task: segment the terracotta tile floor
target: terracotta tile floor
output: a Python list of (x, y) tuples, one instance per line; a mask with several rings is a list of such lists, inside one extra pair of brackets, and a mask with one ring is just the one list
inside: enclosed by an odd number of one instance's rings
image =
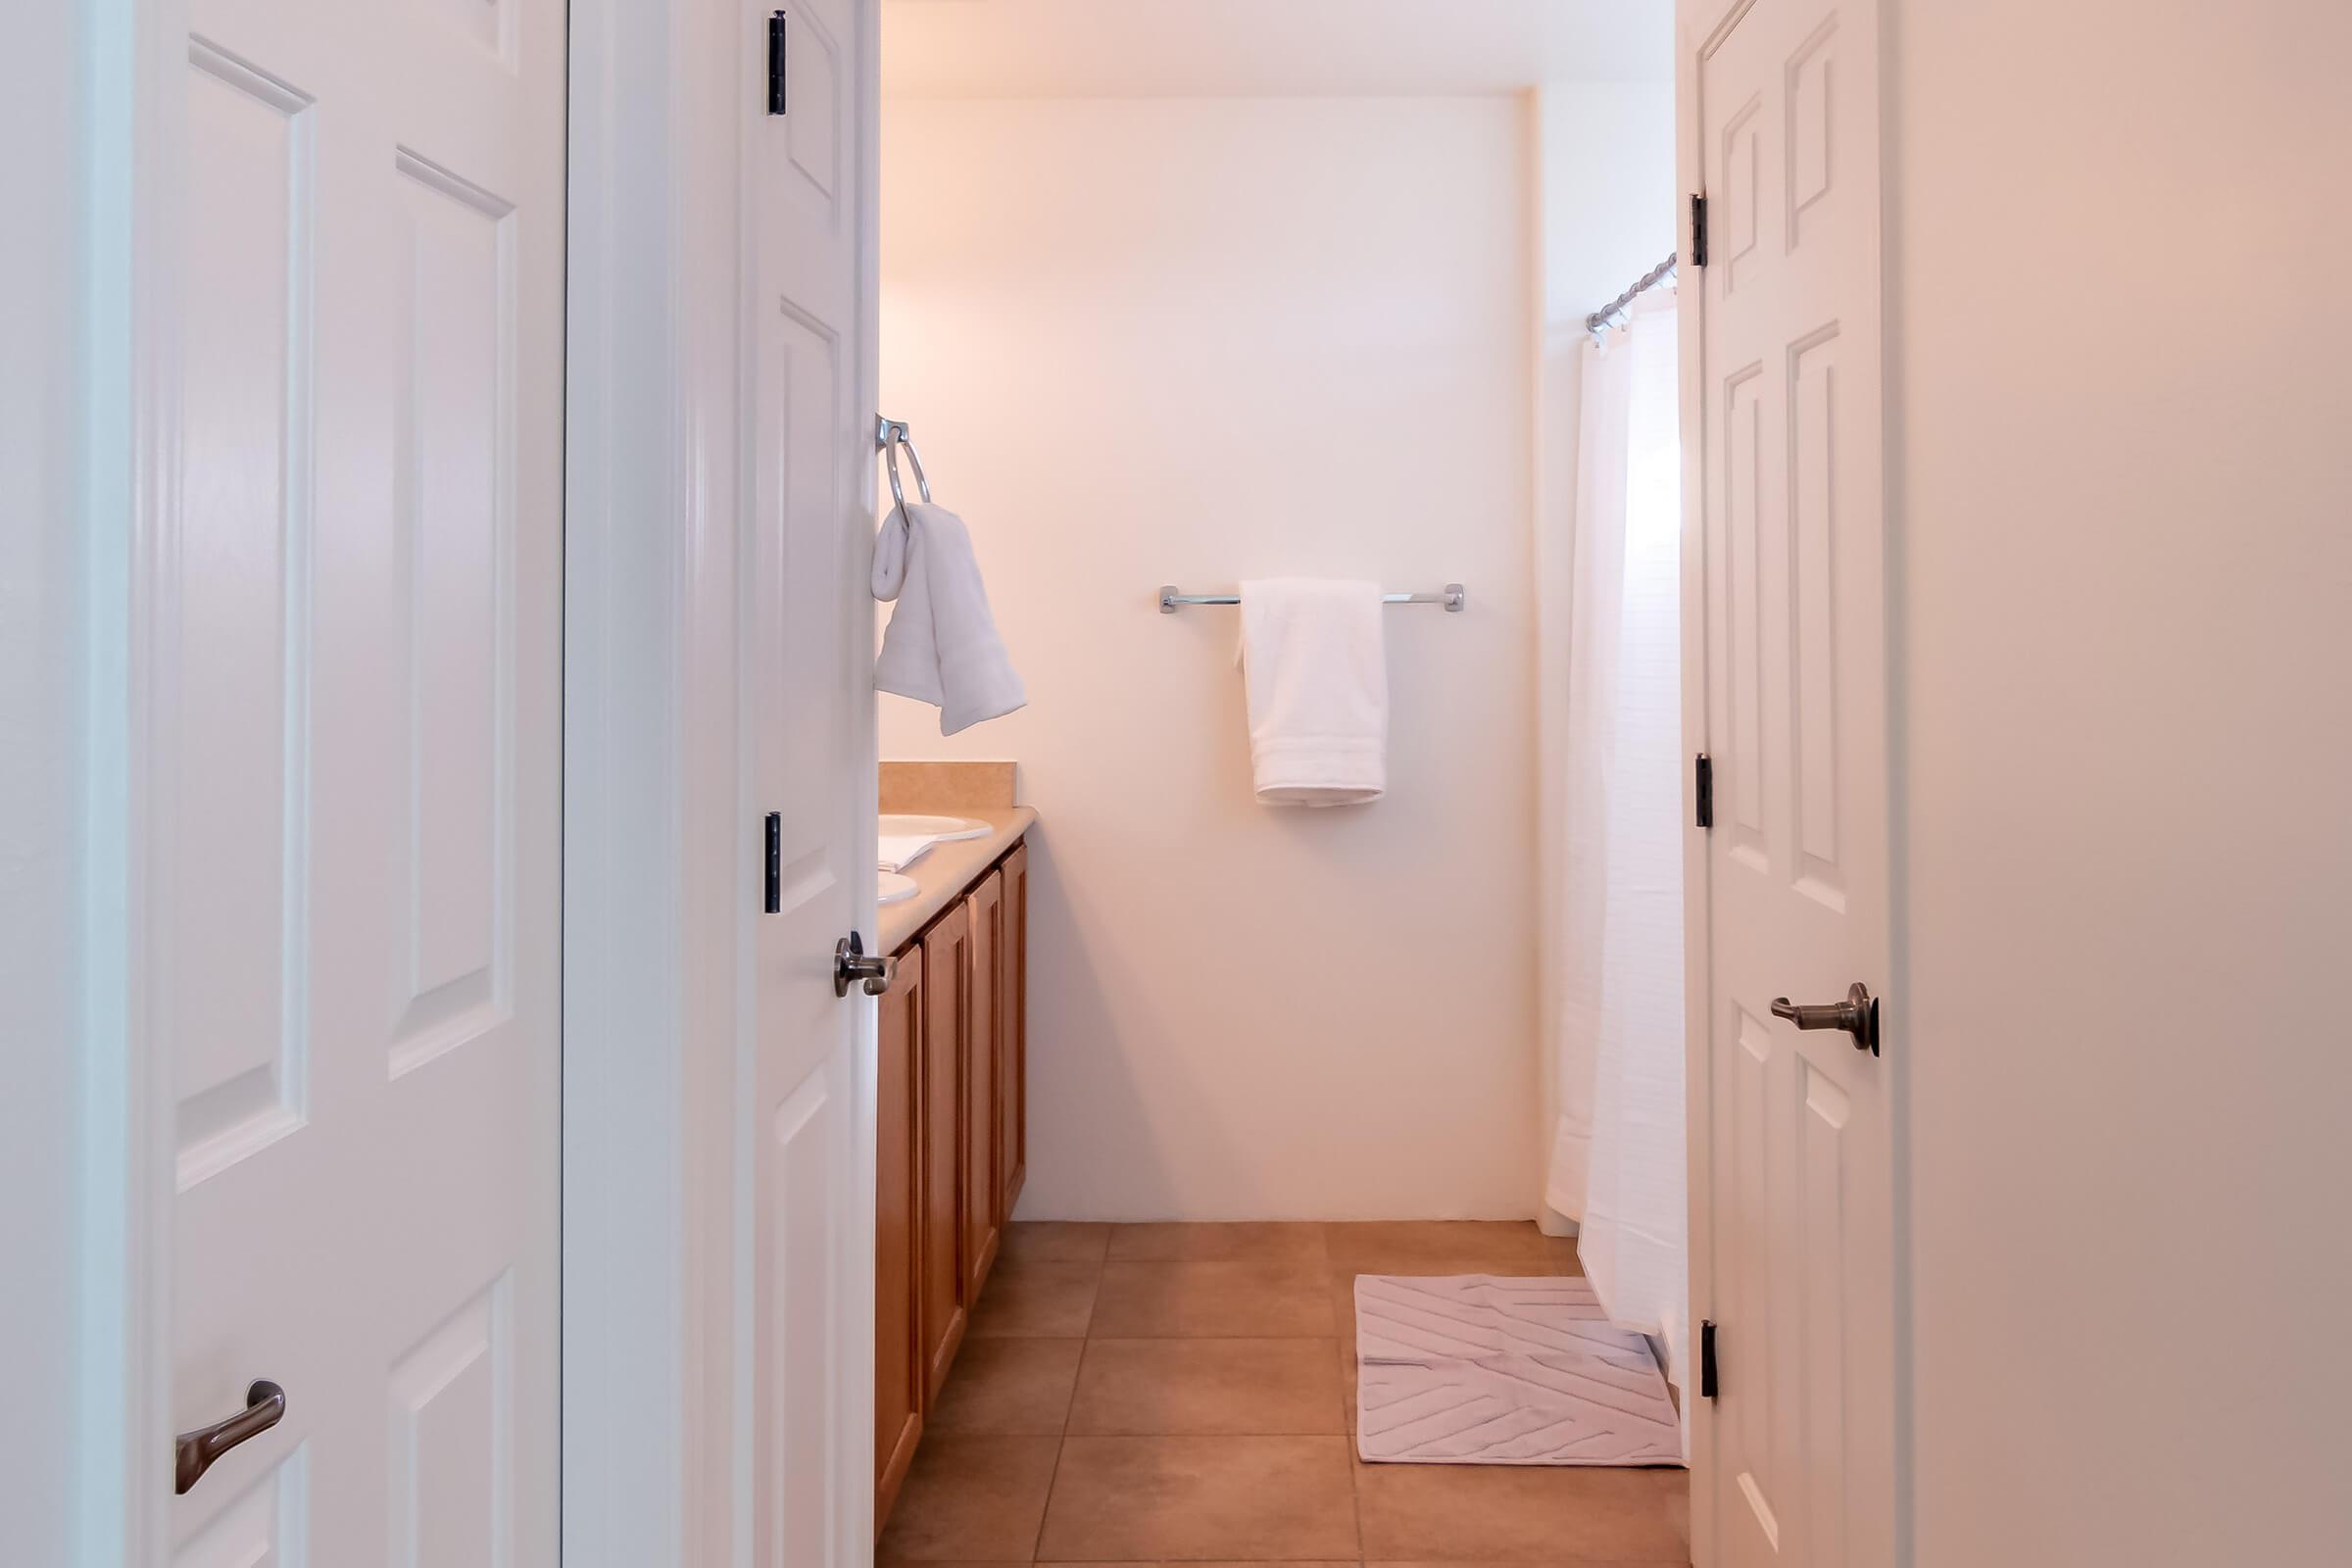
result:
[(883, 1565), (1184, 1564), (1191, 1568), (1323, 1564), (1396, 1568), (1630, 1568), (1688, 1563), (1687, 1475), (1679, 1470), (1366, 1465), (1354, 1457), (1352, 1277), (1358, 1273), (1581, 1273), (1573, 1247), (1523, 1224), (1451, 1223), (1131, 1225), (1014, 1224), (877, 1553)]

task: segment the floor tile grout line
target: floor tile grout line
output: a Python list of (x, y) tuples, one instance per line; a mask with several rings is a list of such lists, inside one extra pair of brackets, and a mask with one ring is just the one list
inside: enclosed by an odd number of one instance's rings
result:
[[(1264, 1439), (1288, 1440), (1344, 1438), (1348, 1434), (1326, 1430), (1281, 1430), (1216, 1431), (1181, 1430), (1177, 1431), (1068, 1432), (1065, 1439), (1137, 1441), (1202, 1440), (1218, 1442)], [(996, 1436), (1016, 1437), (1020, 1434), (1004, 1434)], [(991, 1436), (984, 1434), (967, 1434), (971, 1436)]]
[(1059, 1468), (1067, 1440), (1066, 1435), (1055, 1439), (1056, 1446), (1055, 1458), (1037, 1527), (1026, 1560), (1031, 1566), (1041, 1561), (1043, 1538), (1050, 1517), (1054, 1494), (1058, 1481)]
[(1347, 1446), (1344, 1457), (1348, 1467), (1352, 1523), (1356, 1539), (1356, 1550), (1359, 1561), (1365, 1560), (1368, 1553), (1364, 1533), (1359, 1468), (1356, 1460), (1354, 1440), (1350, 1437), (1343, 1440)]
[[(1200, 1345), (1241, 1343), (1257, 1344), (1340, 1343), (1344, 1336), (1334, 1332), (1309, 1334), (1242, 1333), (1190, 1335), (1176, 1334), (1132, 1334), (1120, 1333), (1084, 1336), (1085, 1343), (1129, 1344), (1167, 1344)], [(1039, 1338), (1076, 1338), (1072, 1336), (1040, 1336)]]
[(1360, 1482), (1360, 1467), (1357, 1462), (1357, 1438), (1350, 1429), (1348, 1406), (1349, 1396), (1348, 1378), (1344, 1370), (1340, 1377), (1341, 1407), (1340, 1418), (1346, 1446), (1344, 1458), (1348, 1468), (1351, 1507), (1359, 1565), (1368, 1559), (1368, 1544), (1365, 1539)]
[(1064, 1409), (1060, 1432), (1055, 1439), (1056, 1446), (1054, 1463), (1039, 1518), (1038, 1528), (1030, 1549), (1028, 1560), (1032, 1567), (1041, 1560), (1043, 1537), (1050, 1518), (1054, 1490), (1058, 1483), (1059, 1469), (1067, 1446), (1069, 1423), (1075, 1407), (1075, 1398), (1079, 1381), (1083, 1374), (1088, 1341), (1082, 1339), (1079, 1365), (1071, 1380), (1070, 1393)]

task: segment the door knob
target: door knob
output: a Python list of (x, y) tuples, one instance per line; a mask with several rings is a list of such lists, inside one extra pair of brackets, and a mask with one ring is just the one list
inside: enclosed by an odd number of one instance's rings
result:
[(896, 959), (880, 955), (868, 956), (863, 953), (861, 934), (854, 932), (836, 944), (834, 981), (837, 998), (846, 996), (855, 981), (866, 995), (879, 997), (888, 992), (895, 978)]
[(215, 1424), (178, 1435), (175, 1441), (175, 1494), (185, 1494), (221, 1455), (248, 1440), (277, 1425), (284, 1413), (287, 1399), (281, 1387), (270, 1381), (255, 1381), (248, 1389), (246, 1409)]
[(1880, 1053), (1878, 1002), (1861, 982), (1854, 982), (1842, 1004), (1796, 1005), (1784, 996), (1770, 1003), (1773, 1015), (1793, 1022), (1799, 1030), (1842, 1030), (1852, 1035), (1855, 1047), (1877, 1056)]

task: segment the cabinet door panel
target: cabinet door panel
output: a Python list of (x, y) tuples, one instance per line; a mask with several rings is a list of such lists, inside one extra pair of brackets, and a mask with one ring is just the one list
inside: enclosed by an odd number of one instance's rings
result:
[(1003, 864), (1003, 937), (997, 973), (997, 1009), (1000, 1022), (999, 1058), (999, 1196), (997, 1205), (1000, 1222), (1009, 1222), (1026, 1174), (1026, 994), (1028, 915), (1028, 852), (1025, 844), (1016, 846)]
[(935, 1401), (964, 1333), (966, 1304), (962, 1192), (964, 1133), (962, 1052), (969, 1006), (969, 915), (959, 905), (934, 926), (921, 943), (926, 989), (922, 1011), (921, 1257), (919, 1310), (926, 1364), (925, 1409)]
[(993, 871), (975, 887), (965, 903), (970, 924), (966, 1035), (962, 1056), (965, 1078), (966, 1182), (964, 1187), (967, 1299), (975, 1301), (997, 1253), (1004, 1192), (1000, 1179), (1002, 1036), (1000, 964), (1004, 951), (1004, 889), (1002, 874)]
[(880, 1001), (878, 1018), (878, 1110), (876, 1214), (876, 1533), (887, 1518), (921, 1435), (927, 1359), (920, 1332), (917, 1290), (921, 1267), (921, 1174), (920, 1146), (923, 1016), (926, 997), (922, 952), (912, 947), (901, 956), (893, 986)]

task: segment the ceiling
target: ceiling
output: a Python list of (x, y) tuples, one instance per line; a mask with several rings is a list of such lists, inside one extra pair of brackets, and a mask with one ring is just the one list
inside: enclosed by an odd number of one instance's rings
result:
[(1662, 81), (1671, 78), (1673, 0), (882, 0), (882, 74), (885, 97), (1036, 97), (1311, 96), (1504, 93), (1544, 81)]

